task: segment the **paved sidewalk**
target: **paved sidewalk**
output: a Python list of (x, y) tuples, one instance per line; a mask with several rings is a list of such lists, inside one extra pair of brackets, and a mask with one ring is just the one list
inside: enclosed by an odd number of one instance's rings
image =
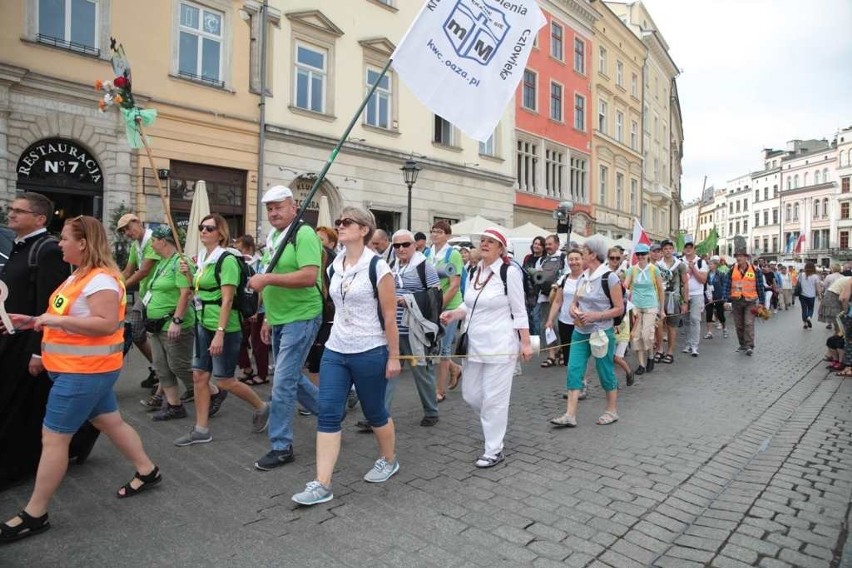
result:
[[(132, 476), (132, 469), (103, 438), (85, 466), (72, 466), (50, 510), (53, 528), (44, 535), (0, 549), (0, 566), (229, 566), (605, 566), (824, 567), (849, 566), (852, 546), (841, 556), (848, 534), (852, 485), (852, 382), (829, 374), (822, 362), (826, 330), (801, 331), (796, 310), (759, 323), (754, 357), (734, 353), (735, 338), (702, 340), (698, 359), (681, 355), (619, 392), (619, 423), (604, 427), (593, 424), (605, 405), (593, 371), (590, 399), (581, 403), (576, 430), (553, 430), (546, 420), (563, 412), (564, 369), (529, 364), (514, 385), (505, 463), (485, 471), (472, 467), (482, 444), (479, 424), (457, 390), (440, 407), (442, 420), (433, 428), (421, 428), (419, 402), (408, 374), (403, 375), (394, 405), (401, 471), (387, 483), (374, 485), (360, 479), (377, 457), (373, 436), (354, 431), (358, 408), (347, 417), (332, 502), (310, 508), (297, 508), (289, 498), (314, 476), (314, 418), (296, 417), (296, 462), (272, 472), (255, 472), (252, 464), (269, 449), (266, 434), (252, 434), (250, 408), (231, 396), (211, 423), (214, 443), (178, 449), (171, 442), (191, 425), (189, 420), (153, 424), (137, 401), (145, 396), (137, 384), (145, 374), (140, 355), (133, 353), (118, 388), (124, 416), (137, 427), (150, 454), (163, 470), (164, 482), (152, 491), (131, 500), (116, 500), (113, 492)], [(26, 502), (30, 483), (0, 494), (0, 511), (5, 520)]]

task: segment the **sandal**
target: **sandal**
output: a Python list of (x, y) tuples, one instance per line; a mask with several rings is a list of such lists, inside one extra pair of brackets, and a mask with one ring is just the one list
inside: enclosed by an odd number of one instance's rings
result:
[(448, 385), (448, 390), (455, 390), (458, 386), (463, 372), (460, 367), (459, 370), (454, 376), (452, 372), (452, 366), (450, 369), (450, 379)]
[(143, 475), (136, 471), (133, 479), (140, 480), (143, 484), (134, 489), (131, 484), (133, 480), (132, 480), (120, 488), (117, 493), (117, 498), (126, 498), (134, 496), (138, 494), (152, 486), (157, 484), (162, 481), (162, 477), (160, 473), (159, 469), (156, 465), (153, 470), (147, 475)]
[(443, 403), (446, 398), (445, 394), (438, 393), (436, 396), (437, 402), (438, 403)]
[(555, 366), (557, 363), (556, 359), (552, 357), (549, 357), (539, 365), (543, 368), (547, 368), (553, 366)]
[(656, 352), (653, 359), (656, 362), (660, 362), (662, 359), (664, 355), (662, 352)]
[(241, 376), (236, 378), (241, 382), (247, 384), (251, 384), (255, 377), (251, 369), (243, 370)]
[(836, 376), (843, 377), (852, 377), (852, 367), (848, 367), (843, 370), (844, 371), (836, 372), (835, 374)]
[(670, 354), (666, 354), (661, 357), (660, 362), (670, 364), (674, 363), (673, 362), (673, 356)]
[(268, 377), (264, 378), (258, 376), (254, 376), (249, 380), (243, 382), (251, 386), (257, 386), (266, 384), (270, 383)]
[(619, 417), (615, 412), (609, 411), (605, 411), (598, 419), (596, 422), (597, 425), (607, 425), (612, 424), (618, 421)]
[(568, 428), (572, 428), (577, 426), (577, 422), (575, 417), (566, 413), (558, 417), (553, 418), (549, 420), (550, 423), (556, 426)]
[(21, 519), (21, 523), (13, 527), (5, 523), (0, 524), (0, 544), (6, 544), (44, 532), (50, 528), (50, 524), (48, 520), (48, 514), (46, 513), (40, 517), (34, 517), (22, 510), (17, 516)]

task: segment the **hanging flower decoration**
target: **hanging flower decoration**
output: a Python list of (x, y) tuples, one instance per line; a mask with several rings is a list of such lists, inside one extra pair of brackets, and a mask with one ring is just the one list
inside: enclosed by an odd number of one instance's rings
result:
[(105, 112), (109, 107), (118, 106), (124, 118), (128, 142), (131, 148), (137, 149), (143, 147), (144, 143), (140, 131), (140, 125), (148, 126), (153, 123), (157, 113), (156, 109), (140, 109), (136, 105), (132, 91), (132, 81), (131, 68), (122, 44), (117, 43), (116, 38), (111, 38), (110, 47), (112, 54), (111, 61), (114, 77), (110, 80), (97, 80), (94, 85), (96, 91), (103, 92), (102, 98), (98, 103), (98, 107), (101, 112)]
[(768, 320), (772, 315), (771, 311), (762, 305), (759, 305), (752, 308), (751, 312), (754, 316), (763, 320)]

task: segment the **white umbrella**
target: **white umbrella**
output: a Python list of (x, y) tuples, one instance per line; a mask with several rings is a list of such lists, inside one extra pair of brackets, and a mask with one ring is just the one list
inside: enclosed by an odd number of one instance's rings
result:
[(546, 237), (551, 232), (536, 225), (530, 222), (528, 222), (523, 225), (513, 228), (508, 231), (507, 236), (511, 238), (529, 238), (531, 239), (540, 236)]
[(508, 230), (495, 222), (478, 215), (457, 223), (451, 227), (453, 236), (458, 236), (476, 234), (480, 234), (487, 228), (494, 227), (504, 231)]
[(332, 227), (332, 222), (329, 202), (327, 196), (324, 195), (319, 198), (319, 208), (317, 222), (317, 227), (323, 226), (326, 227)]
[(186, 237), (186, 242), (184, 247), (184, 251), (186, 255), (192, 258), (197, 257), (199, 251), (202, 246), (198, 226), (203, 218), (210, 214), (210, 208), (205, 181), (199, 180), (195, 185)]

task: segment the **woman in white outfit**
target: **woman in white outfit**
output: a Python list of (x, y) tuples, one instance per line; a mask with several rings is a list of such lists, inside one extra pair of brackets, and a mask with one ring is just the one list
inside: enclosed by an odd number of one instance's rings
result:
[[(445, 311), (440, 318), (444, 324), (467, 317), (468, 355), (464, 362), (464, 380), (462, 387), (464, 400), (477, 412), (481, 422), (485, 441), (484, 452), (475, 462), (476, 467), (485, 468), (494, 466), (504, 460), (503, 441), (507, 427), (509, 405), (513, 376), (518, 354), (524, 362), (531, 358), (532, 352), (521, 270), (506, 257), (507, 239), (501, 231), (491, 227), (483, 232), (480, 245), (481, 260), (469, 275), (463, 304), (456, 309)], [(502, 276), (505, 272), (505, 287)]]

